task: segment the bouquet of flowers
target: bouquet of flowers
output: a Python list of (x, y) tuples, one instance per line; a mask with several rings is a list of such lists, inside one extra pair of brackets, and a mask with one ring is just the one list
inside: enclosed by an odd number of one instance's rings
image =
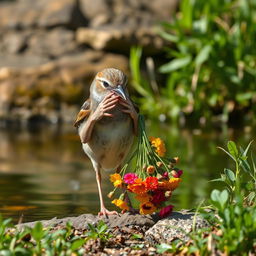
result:
[[(164, 217), (172, 213), (173, 205), (169, 204), (173, 191), (178, 187), (181, 180), (180, 176), (182, 175), (183, 171), (175, 167), (179, 160), (179, 157), (169, 158), (165, 157), (166, 150), (164, 142), (159, 138), (152, 137), (148, 138), (145, 130), (145, 126), (143, 116), (139, 115), (139, 135), (137, 148), (129, 160), (124, 166), (120, 172), (110, 175), (110, 179), (116, 189), (109, 193), (109, 197), (111, 198), (115, 192), (117, 188), (121, 188), (123, 193), (120, 195), (119, 199), (115, 199), (111, 202), (124, 211), (138, 209), (140, 214), (151, 214), (154, 212), (159, 211), (159, 216)], [(132, 160), (135, 160), (135, 167), (133, 172), (127, 172), (128, 167), (130, 168)]]

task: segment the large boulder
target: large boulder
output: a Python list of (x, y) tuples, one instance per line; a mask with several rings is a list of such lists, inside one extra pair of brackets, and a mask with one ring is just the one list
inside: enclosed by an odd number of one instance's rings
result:
[(178, 239), (185, 241), (189, 240), (189, 234), (194, 230), (201, 228), (207, 227), (208, 223), (199, 216), (193, 213), (185, 211), (175, 212), (170, 215), (170, 216), (159, 221), (145, 233), (145, 239), (152, 244), (171, 243), (173, 240)]

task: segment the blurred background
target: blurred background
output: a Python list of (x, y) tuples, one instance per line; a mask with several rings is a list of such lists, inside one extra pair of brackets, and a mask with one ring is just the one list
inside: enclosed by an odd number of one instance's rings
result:
[[(116, 67), (127, 73), (132, 97), (146, 117), (149, 135), (159, 136), (166, 141), (169, 155), (181, 157), (179, 167), (184, 170), (183, 183), (172, 198), (176, 210), (183, 208), (192, 208), (208, 196), (208, 192), (219, 184), (208, 182), (217, 177), (224, 167), (228, 167), (232, 164), (216, 146), (225, 147), (228, 140), (233, 140), (244, 147), (255, 137), (256, 89), (256, 3), (252, 0), (156, 0), (149, 2), (144, 0), (13, 0), (0, 0), (0, 213), (17, 221), (23, 216), (23, 221), (28, 221), (76, 215), (89, 212), (96, 213), (98, 209), (98, 198), (94, 172), (88, 159), (83, 153), (73, 122), (82, 103), (88, 97), (90, 83), (97, 72), (106, 67)], [(104, 173), (104, 191), (105, 195), (112, 189), (108, 179), (109, 173)]]

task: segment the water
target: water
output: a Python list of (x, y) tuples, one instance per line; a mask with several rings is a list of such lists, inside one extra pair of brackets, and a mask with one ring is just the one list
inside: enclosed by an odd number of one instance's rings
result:
[[(71, 125), (59, 126), (44, 125), (39, 127), (21, 128), (0, 128), (0, 213), (5, 217), (12, 217), (16, 223), (21, 217), (23, 222), (28, 221), (47, 219), (58, 217), (74, 216), (85, 213), (96, 213), (99, 208), (99, 203), (95, 175), (90, 162), (81, 149), (81, 145), (75, 130)], [(225, 167), (232, 167), (232, 162), (216, 146), (225, 147), (228, 140), (233, 140), (243, 146), (247, 145), (255, 133), (256, 128), (244, 127), (246, 128), (233, 129), (225, 127), (220, 129), (206, 128), (202, 130), (192, 129), (182, 129), (170, 125), (148, 124), (147, 129), (150, 135), (162, 137), (166, 142), (170, 156), (179, 156), (181, 160), (178, 166), (184, 170), (183, 181), (181, 185), (176, 191), (172, 200), (176, 210), (183, 208), (194, 208), (203, 199), (207, 199), (212, 188), (221, 186), (207, 181), (218, 177), (219, 173)], [(103, 189), (105, 195), (112, 190), (112, 186), (109, 181), (109, 173), (103, 173)], [(107, 208), (114, 209), (109, 199), (105, 196)]]

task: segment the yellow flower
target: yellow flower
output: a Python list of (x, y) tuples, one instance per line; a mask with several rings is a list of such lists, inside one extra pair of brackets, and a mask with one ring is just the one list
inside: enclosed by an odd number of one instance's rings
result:
[(149, 139), (152, 145), (155, 149), (156, 153), (161, 157), (163, 157), (165, 154), (166, 150), (164, 142), (159, 138), (151, 137)]
[(180, 178), (170, 178), (169, 181), (169, 189), (172, 191), (176, 189), (179, 185), (179, 183), (183, 180)]
[(115, 199), (111, 202), (114, 204), (118, 207), (123, 210), (127, 210), (128, 212), (129, 208), (126, 202), (120, 199)]
[(146, 193), (142, 194), (138, 194), (134, 197), (142, 204), (149, 202), (152, 198), (151, 196)]
[(151, 202), (147, 202), (140, 205), (140, 214), (144, 215), (149, 214), (151, 214), (156, 211), (156, 207)]
[(116, 173), (111, 175), (110, 176), (110, 181), (114, 183), (112, 184), (116, 187), (121, 187), (122, 183), (122, 178), (120, 174)]

